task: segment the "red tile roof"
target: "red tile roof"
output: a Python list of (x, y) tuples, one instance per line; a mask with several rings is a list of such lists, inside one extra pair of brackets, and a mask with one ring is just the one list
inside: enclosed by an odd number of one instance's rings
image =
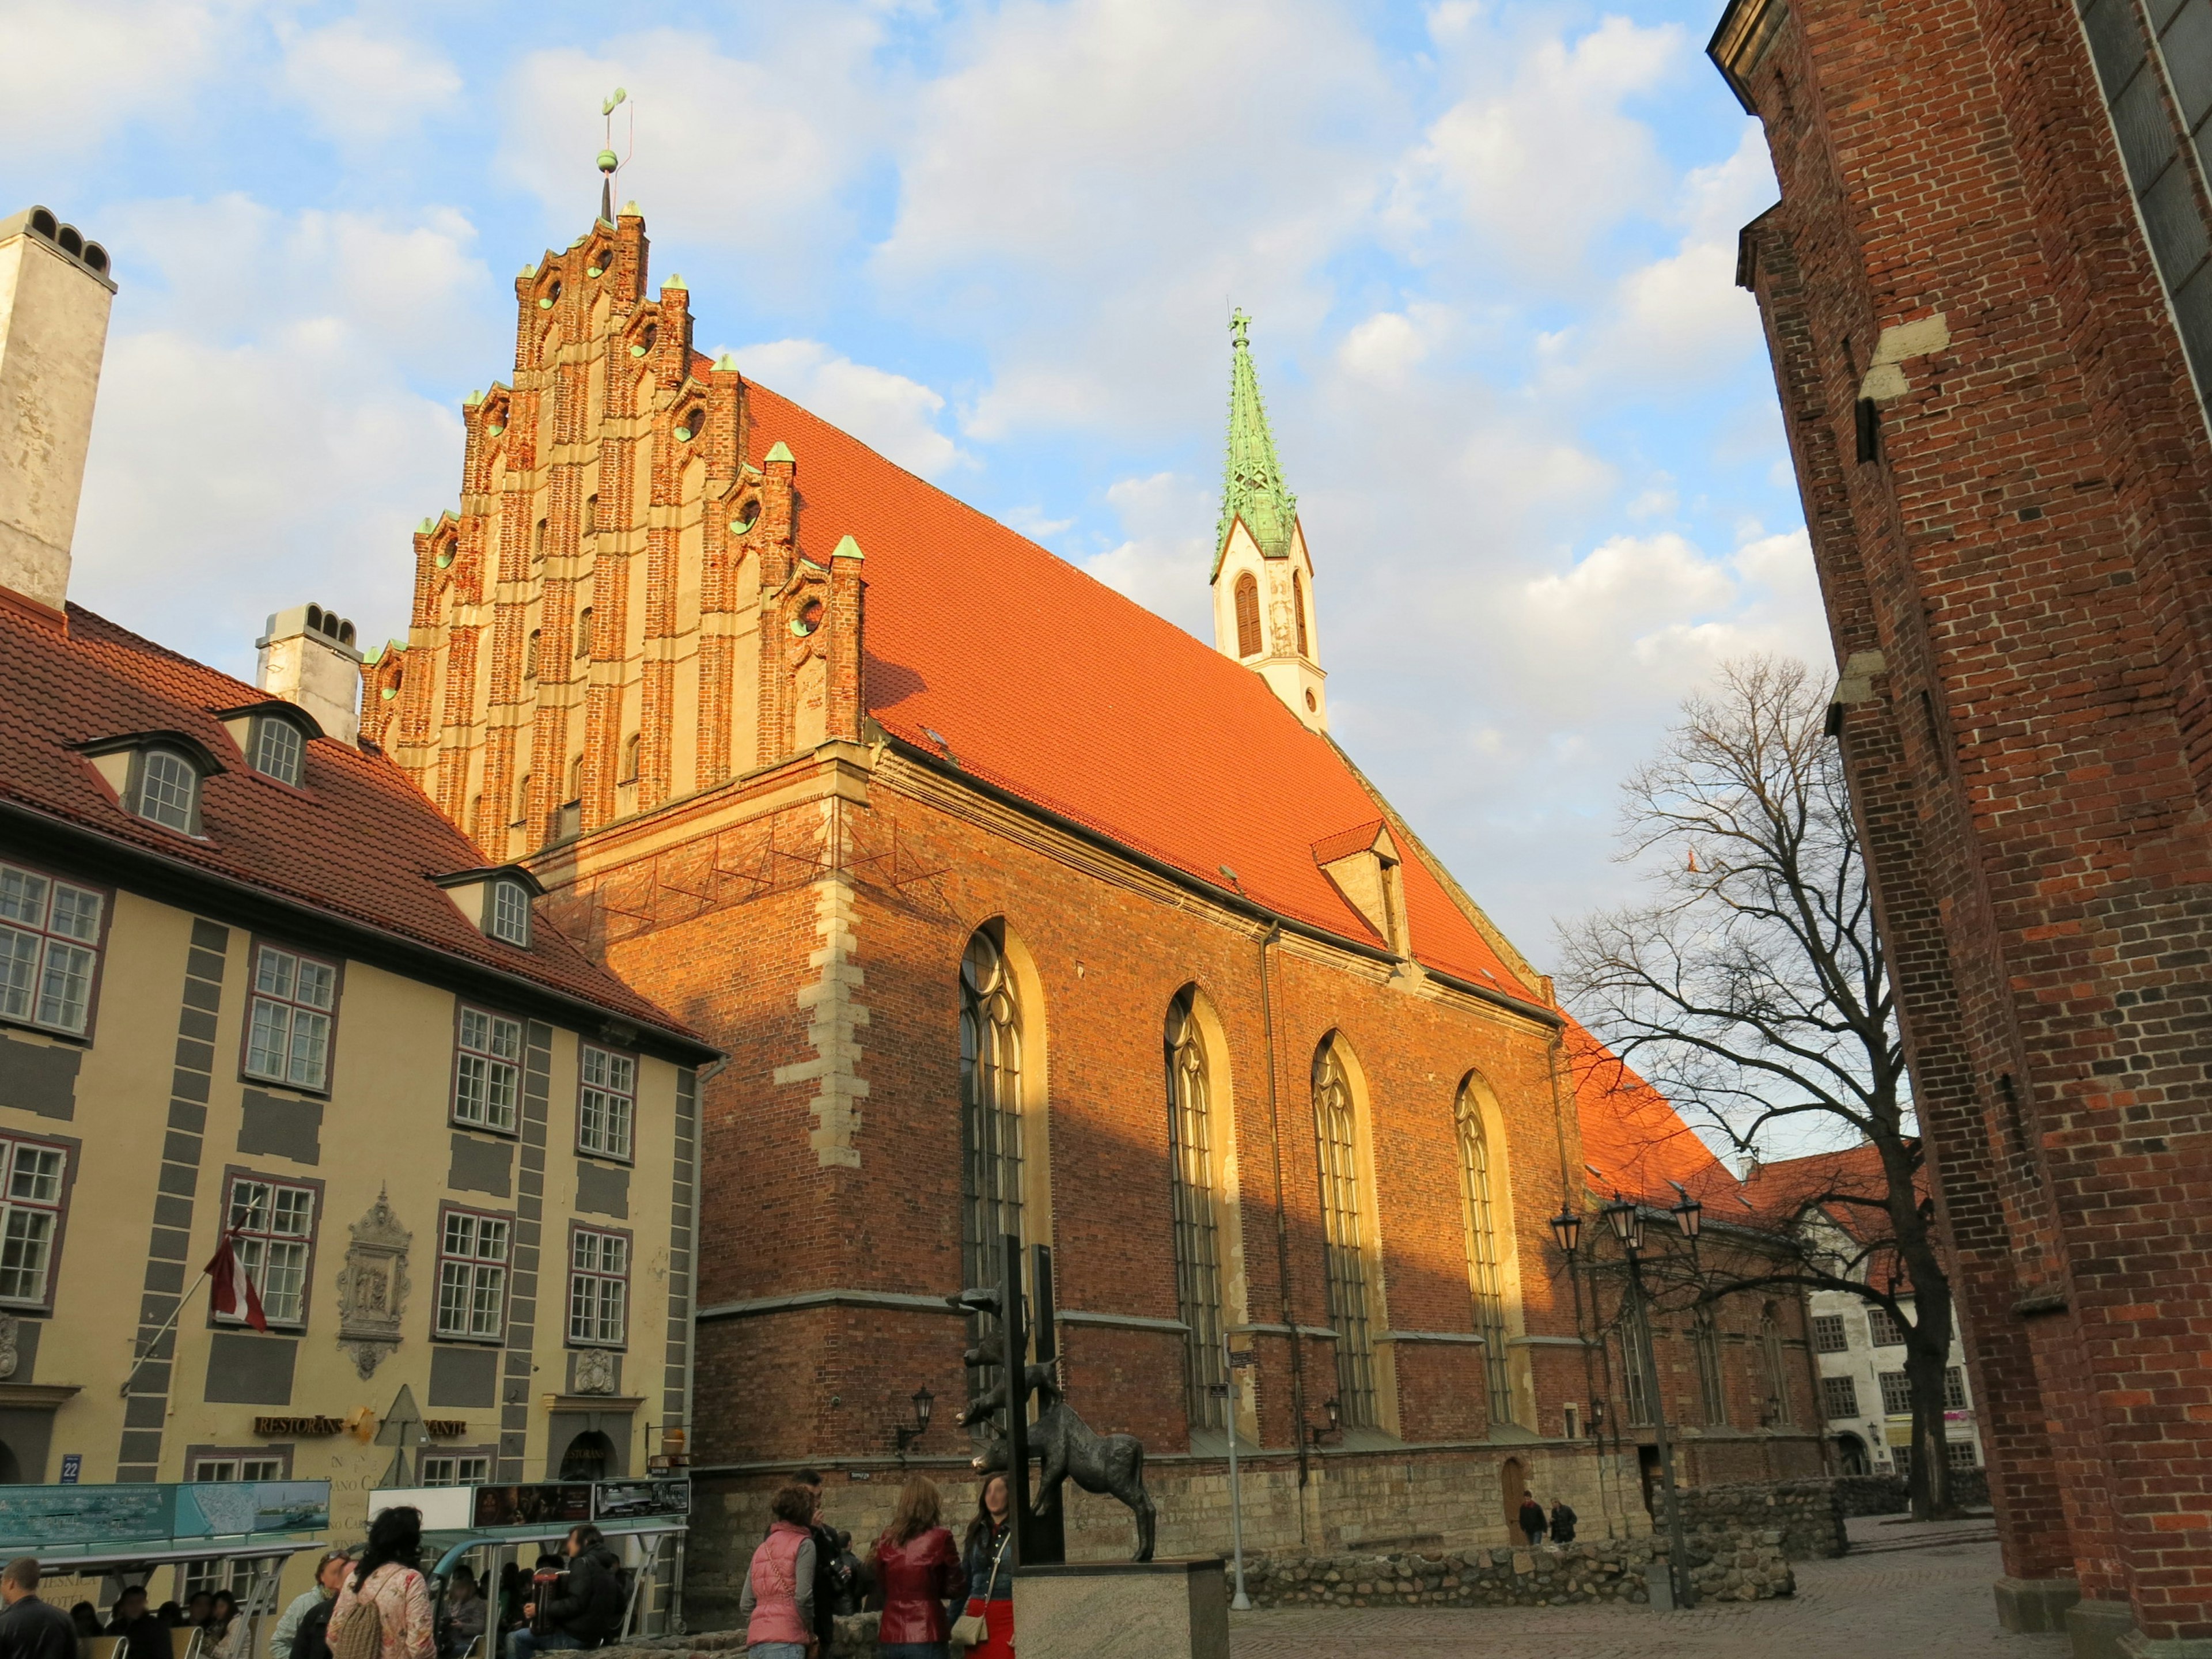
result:
[[(214, 713), (269, 701), (258, 689), (171, 652), (72, 604), (64, 633), (0, 603), (0, 800), (486, 969), (520, 979), (669, 1036), (702, 1058), (712, 1051), (682, 1024), (591, 962), (541, 917), (526, 951), (489, 939), (465, 918), (432, 878), (482, 866), (482, 853), (381, 756), (325, 738), (307, 745), (305, 788), (294, 791), (251, 770)], [(202, 785), (203, 840), (174, 834), (123, 811), (76, 744), (155, 730), (179, 733), (210, 751), (225, 768)]]
[[(1744, 1180), (1744, 1194), (1770, 1224), (1784, 1225), (1808, 1208), (1815, 1206), (1862, 1246), (1871, 1246), (1865, 1266), (1865, 1278), (1878, 1285), (1893, 1279), (1907, 1291), (1911, 1281), (1890, 1243), (1893, 1230), (1886, 1214), (1862, 1205), (1821, 1200), (1839, 1194), (1881, 1200), (1887, 1194), (1887, 1177), (1877, 1148), (1869, 1142), (1856, 1146), (1759, 1166)], [(1914, 1188), (1923, 1202), (1929, 1192), (1924, 1162), (1915, 1172)]]
[(1616, 1192), (1670, 1206), (1677, 1200), (1676, 1182), (1707, 1207), (1708, 1220), (1759, 1225), (1765, 1219), (1745, 1203), (1737, 1178), (1711, 1152), (1663, 1096), (1585, 1028), (1571, 1019), (1564, 1038), (1581, 1128), (1587, 1181), (1600, 1199)]
[[(797, 458), (799, 550), (821, 565), (848, 533), (865, 553), (866, 708), (890, 734), (935, 754), (948, 747), (961, 771), (1214, 886), (1227, 885), (1224, 866), (1251, 901), (1290, 920), (1372, 946), (1380, 938), (1316, 864), (1315, 842), (1358, 830), (1370, 837), (1379, 807), (1329, 741), (1305, 727), (1256, 675), (1023, 537), (913, 475), (784, 398), (755, 384), (749, 390), (752, 461), (781, 440)], [(1401, 867), (1413, 951), (1422, 963), (1486, 988), (1537, 1001), (1410, 846)]]

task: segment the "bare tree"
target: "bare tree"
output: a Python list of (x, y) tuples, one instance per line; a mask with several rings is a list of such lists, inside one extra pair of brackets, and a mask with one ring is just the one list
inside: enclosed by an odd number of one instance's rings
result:
[[(1903, 1330), (1914, 1421), (1909, 1480), (1916, 1517), (1953, 1514), (1943, 1420), (1943, 1386), (1954, 1301), (1921, 1172), (1923, 1156), (1893, 1000), (1836, 745), (1826, 734), (1826, 699), (1803, 663), (1757, 656), (1725, 664), (1713, 693), (1689, 699), (1659, 754), (1625, 782), (1621, 860), (1644, 865), (1652, 890), (1649, 902), (1564, 925), (1562, 988), (1586, 1024), (1698, 1127), (1717, 1133), (1741, 1152), (1771, 1162), (1778, 1143), (1870, 1146), (1879, 1174), (1810, 1182), (1791, 1207), (1797, 1213), (1817, 1206), (1845, 1223), (1851, 1241), (1839, 1249), (1835, 1231), (1796, 1226), (1793, 1259), (1771, 1272), (1715, 1284), (1712, 1295), (1784, 1284), (1849, 1292), (1889, 1313)], [(1836, 1166), (1865, 1168), (1864, 1155)]]

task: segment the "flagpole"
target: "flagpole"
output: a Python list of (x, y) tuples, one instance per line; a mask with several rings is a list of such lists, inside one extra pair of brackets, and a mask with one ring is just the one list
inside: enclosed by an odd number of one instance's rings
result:
[(126, 1376), (118, 1391), (118, 1397), (129, 1397), (131, 1383), (143, 1366), (158, 1348), (160, 1342), (175, 1325), (184, 1307), (202, 1284), (206, 1283), (211, 1275), (211, 1268), (204, 1268), (202, 1273), (179, 1298), (169, 1318), (148, 1342), (144, 1349), (137, 1357), (131, 1370)]

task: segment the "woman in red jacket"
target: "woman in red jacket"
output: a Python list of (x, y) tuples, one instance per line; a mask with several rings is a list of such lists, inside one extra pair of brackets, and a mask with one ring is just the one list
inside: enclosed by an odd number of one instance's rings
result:
[(965, 1575), (950, 1532), (940, 1525), (941, 1498), (936, 1484), (924, 1477), (915, 1477), (902, 1488), (892, 1522), (872, 1549), (870, 1563), (883, 1605), (875, 1650), (881, 1659), (947, 1659), (949, 1626), (945, 1604), (965, 1595)]

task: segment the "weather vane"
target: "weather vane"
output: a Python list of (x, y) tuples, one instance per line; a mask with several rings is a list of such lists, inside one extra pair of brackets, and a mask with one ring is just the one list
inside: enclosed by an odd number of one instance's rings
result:
[(628, 103), (626, 89), (618, 87), (603, 101), (602, 112), (605, 121), (605, 144), (596, 161), (603, 177), (600, 220), (611, 225), (615, 223), (611, 179), (619, 168), (627, 164), (635, 149), (635, 118), (633, 105), (628, 117), (628, 153), (618, 158), (612, 147), (612, 115), (617, 107)]

